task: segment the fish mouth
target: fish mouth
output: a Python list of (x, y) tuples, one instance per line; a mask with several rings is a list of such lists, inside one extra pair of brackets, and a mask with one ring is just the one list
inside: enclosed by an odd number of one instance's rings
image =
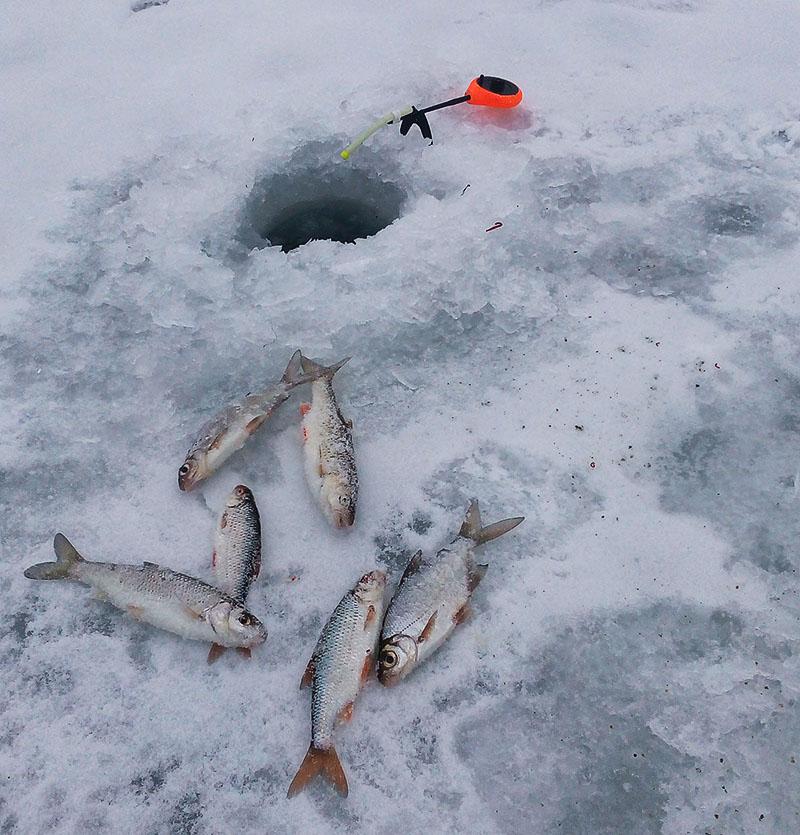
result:
[(354, 514), (343, 512), (335, 512), (333, 521), (336, 528), (339, 529), (345, 529), (351, 527), (354, 523)]
[(396, 686), (401, 680), (403, 675), (384, 672), (379, 669), (377, 676), (380, 683), (385, 687), (390, 688)]
[(254, 499), (252, 492), (247, 486), (240, 484), (235, 487), (230, 496), (226, 504), (231, 508), (240, 506), (242, 504), (253, 501)]
[(194, 476), (190, 474), (181, 474), (179, 471), (178, 478), (178, 485), (180, 490), (184, 492), (190, 492), (196, 485), (196, 481)]
[(265, 629), (262, 633), (256, 636), (249, 642), (247, 646), (250, 647), (258, 646), (262, 644), (267, 640), (268, 634)]

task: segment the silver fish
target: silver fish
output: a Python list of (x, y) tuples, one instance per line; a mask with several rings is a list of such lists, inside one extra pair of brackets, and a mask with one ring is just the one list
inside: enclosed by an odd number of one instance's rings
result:
[(267, 636), (266, 628), (239, 601), (198, 579), (146, 562), (141, 566), (86, 561), (60, 532), (54, 539), (56, 562), (35, 564), (24, 571), (26, 578), (40, 580), (71, 580), (90, 586), (98, 599), (105, 600), (138, 620), (190, 639), (216, 643), (226, 647), (249, 648), (263, 643)]
[(315, 380), (316, 375), (301, 373), (301, 353), (298, 349), (292, 356), (280, 381), (257, 394), (249, 394), (241, 400), (230, 405), (203, 425), (178, 472), (178, 485), (181, 490), (188, 491), (212, 474), (235, 452), (240, 449), (254, 432), (259, 429), (276, 408), (287, 400), (293, 387)]
[(303, 372), (317, 376), (311, 386), (313, 401), (301, 405), (306, 477), (313, 495), (320, 505), (326, 517), (337, 528), (349, 527), (354, 523), (358, 493), (358, 480), (352, 438), (352, 422), (343, 417), (337, 404), (332, 384), (333, 375), (351, 358), (346, 358), (331, 367), (324, 367), (303, 356), (302, 361)]
[(288, 791), (288, 797), (292, 797), (304, 789), (320, 773), (345, 797), (348, 793), (347, 781), (333, 743), (334, 729), (338, 721), (350, 721), (356, 696), (371, 672), (382, 615), (386, 576), (379, 570), (364, 575), (355, 587), (346, 593), (325, 625), (301, 682), (301, 688), (312, 685), (311, 702), (312, 734), (309, 749)]
[(434, 652), (469, 614), (468, 601), (489, 566), (475, 563), (474, 548), (507, 533), (523, 521), (524, 517), (509, 518), (483, 528), (477, 500), (472, 500), (456, 540), (432, 557), (423, 557), (421, 550), (414, 555), (406, 568), (396, 592), (389, 605), (382, 629), (378, 673), (378, 677), (382, 684), (389, 686), (397, 683)]
[[(212, 554), (212, 569), (215, 585), (222, 591), (245, 605), (252, 581), (259, 575), (261, 565), (261, 527), (259, 513), (252, 492), (245, 485), (237, 485), (229, 496), (215, 532), (214, 548)], [(209, 652), (208, 660), (211, 664), (225, 651), (225, 647), (215, 643)]]

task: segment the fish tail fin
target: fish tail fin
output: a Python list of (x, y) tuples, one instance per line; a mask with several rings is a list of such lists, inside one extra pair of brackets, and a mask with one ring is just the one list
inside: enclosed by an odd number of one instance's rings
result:
[(62, 533), (56, 533), (54, 540), (54, 549), (56, 556), (56, 562), (39, 563), (31, 566), (23, 572), (28, 579), (45, 580), (56, 580), (71, 579), (76, 564), (86, 561)]
[(470, 504), (458, 535), (473, 540), (477, 545), (481, 545), (507, 533), (523, 521), (525, 517), (515, 517), (507, 519), (482, 527), (482, 523), (477, 499), (473, 499)]
[(312, 363), (303, 356), (299, 348), (292, 356), (287, 366), (282, 379), (287, 386), (293, 387), (322, 378), (331, 379), (337, 370), (348, 361), (349, 357), (329, 368)]
[(282, 378), (283, 382), (292, 385), (298, 384), (298, 380), (302, 375), (302, 352), (298, 349), (293, 354), (286, 368)]
[(333, 365), (328, 367), (322, 365), (304, 356), (301, 356), (301, 362), (303, 371), (309, 375), (313, 375), (313, 379), (323, 379), (330, 381), (338, 370), (348, 362), (352, 357), (346, 357)]
[(339, 794), (346, 797), (348, 793), (348, 786), (345, 774), (335, 749), (332, 747), (325, 749), (316, 748), (312, 742), (301, 765), (288, 790), (287, 797), (291, 798), (305, 789), (312, 780), (318, 775), (324, 776), (327, 781), (334, 786)]

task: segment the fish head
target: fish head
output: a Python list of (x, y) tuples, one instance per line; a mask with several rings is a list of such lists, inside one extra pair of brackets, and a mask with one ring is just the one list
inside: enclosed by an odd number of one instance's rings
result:
[(324, 506), (327, 515), (336, 528), (349, 528), (354, 524), (356, 511), (357, 487), (347, 483), (338, 477), (329, 477), (324, 479), (321, 493)]
[(382, 642), (378, 662), (378, 680), (385, 686), (394, 686), (412, 670), (417, 663), (417, 643), (411, 636), (401, 634), (393, 636)]
[(202, 480), (208, 475), (202, 461), (194, 454), (190, 454), (186, 459), (178, 471), (178, 486), (183, 491), (190, 491)]
[(227, 620), (227, 631), (237, 646), (251, 647), (263, 643), (267, 637), (267, 632), (262, 623), (243, 606), (235, 603), (230, 609)]
[(239, 484), (235, 487), (229, 496), (226, 502), (226, 507), (230, 509), (235, 509), (244, 505), (249, 504), (254, 502), (254, 498), (250, 489), (244, 485)]
[(379, 570), (375, 570), (364, 575), (355, 586), (354, 593), (357, 599), (362, 603), (366, 605), (374, 604), (378, 602), (382, 602), (387, 580), (385, 573)]

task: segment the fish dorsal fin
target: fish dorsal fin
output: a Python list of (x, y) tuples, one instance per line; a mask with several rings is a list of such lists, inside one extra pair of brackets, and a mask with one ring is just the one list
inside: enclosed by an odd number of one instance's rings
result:
[(427, 640), (431, 635), (435, 627), (438, 610), (431, 615), (431, 616), (419, 636), (418, 643), (421, 643)]
[(159, 564), (152, 562), (148, 561), (144, 561), (143, 563), (143, 567), (146, 568), (152, 569), (156, 569), (160, 567)]
[(419, 570), (422, 560), (422, 550), (418, 550), (411, 558), (406, 567), (401, 578), (401, 583), (403, 582)]
[(489, 565), (483, 564), (477, 564), (472, 567), (468, 575), (468, 589), (471, 594), (477, 587), (485, 575)]

